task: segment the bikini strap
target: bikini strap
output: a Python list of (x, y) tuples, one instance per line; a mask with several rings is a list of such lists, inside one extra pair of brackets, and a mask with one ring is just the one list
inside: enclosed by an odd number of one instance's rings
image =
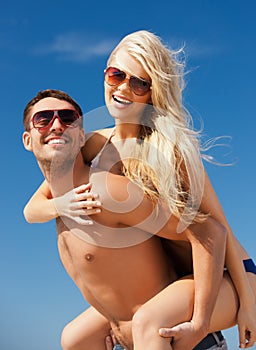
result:
[(113, 128), (109, 135), (108, 136), (108, 137), (103, 146), (96, 156), (92, 159), (91, 163), (91, 167), (93, 168), (97, 168), (98, 164), (99, 164), (100, 158), (104, 150), (109, 142), (111, 138), (114, 134), (115, 132), (115, 128)]

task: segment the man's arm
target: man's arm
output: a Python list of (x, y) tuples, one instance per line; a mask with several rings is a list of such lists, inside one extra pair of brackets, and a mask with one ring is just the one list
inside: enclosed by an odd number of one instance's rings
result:
[[(210, 321), (217, 298), (223, 276), (226, 242), (226, 231), (224, 227), (211, 218), (209, 216), (204, 223), (191, 225), (189, 230), (186, 232), (192, 247), (193, 267), (195, 290), (195, 295), (193, 315), (191, 321), (191, 325), (195, 331), (194, 346), (209, 333)], [(185, 334), (180, 333), (180, 335), (185, 345)]]
[(163, 328), (159, 330), (159, 334), (165, 337), (170, 338), (174, 337), (174, 348), (181, 350), (188, 347), (188, 343), (192, 348), (199, 343), (209, 332), (210, 321), (217, 297), (220, 286), (223, 276), (223, 271), (225, 251), (225, 241), (226, 233), (225, 228), (209, 217), (205, 223), (192, 225), (190, 226), (191, 231), (188, 235), (192, 246), (193, 258), (194, 281), (195, 287), (194, 308), (191, 321), (182, 323), (172, 328)]

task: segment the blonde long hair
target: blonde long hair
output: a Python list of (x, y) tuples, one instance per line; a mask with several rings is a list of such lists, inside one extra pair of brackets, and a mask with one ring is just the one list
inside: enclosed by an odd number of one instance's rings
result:
[(168, 205), (172, 213), (182, 219), (183, 225), (187, 226), (194, 221), (202, 221), (205, 216), (199, 212), (204, 186), (204, 171), (202, 163), (199, 138), (200, 133), (193, 129), (191, 116), (183, 105), (182, 98), (182, 92), (184, 88), (184, 62), (178, 59), (183, 50), (173, 51), (164, 45), (159, 37), (148, 31), (142, 30), (130, 34), (124, 37), (110, 55), (107, 65), (110, 65), (113, 57), (119, 49), (125, 49), (135, 59), (140, 63), (151, 79), (152, 85), (151, 99), (152, 105), (147, 106), (141, 119), (137, 145), (132, 152), (131, 157), (125, 163), (124, 173), (131, 180), (135, 182), (154, 200), (164, 200)]

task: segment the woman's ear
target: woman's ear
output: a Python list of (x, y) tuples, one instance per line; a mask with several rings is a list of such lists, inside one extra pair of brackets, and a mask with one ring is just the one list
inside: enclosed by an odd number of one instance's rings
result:
[(27, 131), (25, 131), (22, 136), (23, 144), (26, 150), (30, 151), (34, 150), (32, 148), (31, 136), (29, 132)]

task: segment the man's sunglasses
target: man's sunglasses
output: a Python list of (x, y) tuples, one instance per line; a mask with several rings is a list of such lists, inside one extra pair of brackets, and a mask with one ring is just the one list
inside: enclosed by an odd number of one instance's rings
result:
[(64, 109), (60, 110), (46, 110), (40, 111), (34, 114), (32, 118), (32, 121), (33, 127), (41, 131), (45, 130), (52, 126), (53, 123), (56, 118), (66, 127), (75, 127), (79, 124), (77, 122), (80, 117), (80, 116), (77, 111), (70, 109)]
[[(105, 80), (108, 85), (112, 86), (116, 86), (120, 84), (127, 79), (127, 74), (123, 71), (122, 71), (117, 68), (113, 67), (109, 67), (104, 71), (105, 75)], [(135, 94), (139, 96), (142, 96), (146, 94), (150, 91), (151, 87), (151, 82), (148, 81), (134, 76), (130, 76), (129, 79), (129, 85), (131, 89), (134, 93)]]

